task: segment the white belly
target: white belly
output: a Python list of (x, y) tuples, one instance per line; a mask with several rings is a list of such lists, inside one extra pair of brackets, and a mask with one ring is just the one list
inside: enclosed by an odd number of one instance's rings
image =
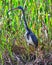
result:
[(26, 40), (28, 46), (30, 44), (34, 45), (34, 44), (30, 35), (29, 36), (29, 40), (27, 37), (27, 31), (24, 36)]

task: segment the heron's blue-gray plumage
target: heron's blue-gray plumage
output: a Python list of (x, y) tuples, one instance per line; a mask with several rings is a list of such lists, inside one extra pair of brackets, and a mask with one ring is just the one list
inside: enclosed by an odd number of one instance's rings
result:
[[(23, 7), (19, 6), (17, 7), (22, 10), (23, 14), (24, 24), (25, 24), (25, 28), (27, 32), (26, 34), (27, 38), (26, 36), (27, 40), (28, 40), (30, 41), (27, 43), (31, 44), (29, 43), (33, 44), (31, 43), (33, 42), (37, 48), (38, 44), (38, 40), (34, 33), (28, 28), (27, 23), (25, 17), (25, 15)], [(32, 42), (30, 42), (31, 41), (32, 39)]]

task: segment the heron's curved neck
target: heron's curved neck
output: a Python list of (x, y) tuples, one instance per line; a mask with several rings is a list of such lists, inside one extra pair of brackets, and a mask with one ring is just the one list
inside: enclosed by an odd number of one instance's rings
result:
[(23, 9), (22, 13), (23, 13), (24, 24), (24, 28), (25, 27), (27, 31), (28, 28), (27, 23), (25, 17), (25, 13)]

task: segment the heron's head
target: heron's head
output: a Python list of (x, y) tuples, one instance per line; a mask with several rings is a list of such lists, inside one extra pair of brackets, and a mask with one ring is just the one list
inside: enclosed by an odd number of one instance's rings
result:
[(23, 12), (23, 7), (22, 6), (18, 6), (17, 9), (21, 9)]
[(22, 6), (17, 6), (19, 7), (13, 8), (12, 9), (7, 12), (9, 12), (13, 10), (18, 10), (19, 9), (23, 11), (24, 11)]

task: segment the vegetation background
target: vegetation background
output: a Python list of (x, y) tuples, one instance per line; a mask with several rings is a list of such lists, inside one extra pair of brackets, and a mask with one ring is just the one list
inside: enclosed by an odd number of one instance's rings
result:
[[(12, 47), (15, 45), (20, 46), (24, 46), (22, 47), (26, 48), (26, 53), (30, 54), (28, 53), (30, 52), (28, 51), (33, 52), (31, 51), (30, 50), (26, 43), (25, 38), (24, 40), (24, 35), (25, 31), (23, 17), (22, 16), (22, 12), (20, 10), (16, 10), (12, 11), (11, 12), (7, 14), (8, 10), (9, 10), (18, 6), (22, 6), (23, 7), (25, 11), (25, 15), (27, 22), (28, 26), (34, 33), (37, 37), (38, 38), (39, 44), (38, 48), (40, 49), (41, 48), (45, 51), (47, 52), (45, 53), (52, 53), (52, 0), (0, 0), (0, 63), (4, 64), (2, 63), (4, 62), (3, 57), (5, 54), (6, 56), (8, 52), (11, 58), (12, 57), (13, 57), (12, 53), (13, 54), (12, 50), (15, 52), (17, 52), (18, 49), (15, 50), (16, 47)], [(38, 56), (40, 55), (35, 54)]]

